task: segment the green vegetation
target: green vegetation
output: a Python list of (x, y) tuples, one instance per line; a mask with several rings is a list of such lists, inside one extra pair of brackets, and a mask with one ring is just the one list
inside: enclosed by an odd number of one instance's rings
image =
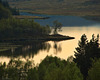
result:
[(19, 15), (19, 11), (17, 10), (15, 9), (17, 8), (11, 8), (6, 0), (4, 1), (5, 0), (0, 0), (0, 19), (3, 18), (7, 18), (12, 16), (10, 15)]
[(92, 38), (89, 42), (87, 39), (86, 35), (84, 35), (86, 34), (82, 35), (81, 39), (78, 44), (78, 47), (76, 48), (74, 62), (77, 63), (78, 67), (79, 67), (81, 72), (84, 76), (84, 79), (86, 80), (87, 74), (88, 76), (88, 70), (91, 68), (92, 64), (92, 59), (98, 58), (96, 59), (100, 58), (100, 53), (99, 40), (99, 36), (98, 34), (96, 38), (93, 33)]
[(12, 59), (8, 64), (4, 63), (2, 64), (1, 62), (0, 67), (0, 80), (4, 79), (17, 80), (22, 80), (20, 79), (29, 80), (68, 80), (66, 79), (71, 80), (83, 80), (82, 74), (81, 74), (79, 69), (74, 62), (69, 62), (64, 60), (58, 59), (60, 58), (49, 56), (51, 57), (47, 56), (40, 64), (40, 65), (35, 67), (34, 62), (32, 61), (27, 60), (26, 62), (21, 61), (20, 59), (16, 60)]
[(93, 61), (92, 66), (89, 70), (88, 73), (88, 79), (86, 80), (100, 80), (100, 58), (98, 59)]
[(0, 20), (0, 39), (11, 39), (18, 38), (16, 39), (20, 38), (18, 39), (22, 38), (20, 39), (28, 38), (32, 38), (33, 36), (33, 39), (35, 35), (35, 38), (42, 35), (44, 36), (49, 34), (50, 32), (50, 28), (48, 27), (39, 26), (41, 25), (35, 22), (33, 21), (35, 20), (25, 20), (27, 19), (22, 20), (13, 18), (7, 18), (9, 19), (4, 19)]
[(11, 14), (10, 10), (6, 8), (0, 3), (0, 19), (5, 18), (11, 17)]
[(40, 64), (38, 69), (39, 75), (39, 80), (83, 80), (82, 74), (80, 72), (80, 70), (79, 70), (74, 62), (70, 62), (63, 60), (60, 59), (56, 57), (52, 58), (54, 57), (49, 57), (47, 56)]

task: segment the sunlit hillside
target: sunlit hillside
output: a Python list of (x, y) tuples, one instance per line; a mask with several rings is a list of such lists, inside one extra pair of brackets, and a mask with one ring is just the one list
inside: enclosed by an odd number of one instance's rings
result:
[(80, 16), (89, 15), (93, 15), (95, 16), (100, 15), (100, 0), (8, 0), (11, 7), (15, 7), (19, 9), (20, 11), (24, 11), (36, 13), (40, 13), (51, 14), (57, 14), (72, 15), (76, 15)]

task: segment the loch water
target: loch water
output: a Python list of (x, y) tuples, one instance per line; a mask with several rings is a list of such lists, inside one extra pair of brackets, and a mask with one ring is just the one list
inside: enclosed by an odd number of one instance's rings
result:
[[(78, 42), (80, 39), (82, 35), (82, 34), (86, 34), (89, 41), (92, 37), (92, 34), (95, 34), (95, 36), (98, 34), (100, 34), (100, 22), (97, 22), (92, 20), (88, 20), (80, 17), (75, 16), (71, 16), (55, 15), (51, 15), (37, 14), (33, 14), (27, 13), (21, 12), (23, 13), (19, 13), (22, 15), (35, 16), (47, 17), (51, 17), (49, 19), (45, 19), (43, 20), (35, 19), (34, 21), (39, 23), (44, 26), (48, 24), (48, 25), (52, 26), (53, 24), (51, 23), (55, 20), (57, 20), (63, 24), (62, 31), (63, 32), (59, 32), (60, 34), (69, 36), (74, 37), (75, 37), (75, 39), (60, 41), (56, 41), (40, 42), (27, 42), (19, 43), (15, 45), (12, 44), (14, 43), (0, 43), (0, 47), (1, 48), (5, 46), (6, 48), (8, 45), (9, 49), (9, 50), (0, 51), (0, 62), (6, 62), (8, 63), (10, 59), (14, 58), (17, 59), (19, 58), (23, 60), (28, 60), (26, 59), (34, 60), (35, 65), (36, 64), (39, 64), (47, 55), (50, 56), (50, 55), (59, 57), (59, 58), (67, 60), (68, 57), (73, 56), (74, 56), (74, 52), (76, 47), (78, 46)], [(2, 44), (4, 44), (4, 46), (1, 45)]]

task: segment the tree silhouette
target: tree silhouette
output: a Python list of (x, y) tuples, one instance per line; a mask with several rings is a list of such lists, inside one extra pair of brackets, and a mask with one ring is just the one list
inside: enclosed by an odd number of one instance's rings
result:
[(83, 75), (84, 75), (84, 78), (85, 80), (88, 74), (88, 71), (92, 64), (92, 60), (90, 59), (99, 58), (100, 57), (100, 53), (99, 42), (99, 35), (97, 35), (96, 39), (93, 33), (92, 38), (89, 43), (89, 40), (88, 42), (86, 35), (84, 35), (86, 34), (82, 35), (81, 39), (78, 44), (78, 47), (76, 48), (74, 62), (76, 62), (78, 66), (79, 68), (80, 66), (80, 69)]
[(61, 31), (62, 25), (61, 23), (56, 20), (56, 21), (53, 22), (53, 30), (54, 28), (53, 33), (54, 35), (59, 33), (57, 32), (60, 31)]

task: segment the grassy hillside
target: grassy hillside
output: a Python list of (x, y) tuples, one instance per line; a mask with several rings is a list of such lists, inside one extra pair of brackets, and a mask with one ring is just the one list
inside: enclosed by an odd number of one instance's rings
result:
[(98, 0), (8, 0), (10, 4), (11, 7), (15, 7), (19, 9), (21, 10), (19, 11), (25, 11), (35, 13), (51, 14), (56, 14), (71, 15), (76, 15), (81, 16), (88, 15), (92, 16), (90, 15), (95, 16), (100, 15), (100, 1)]

